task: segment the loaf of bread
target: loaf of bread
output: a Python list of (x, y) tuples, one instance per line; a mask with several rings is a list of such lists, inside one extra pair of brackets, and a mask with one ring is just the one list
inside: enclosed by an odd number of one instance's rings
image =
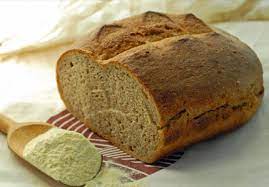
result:
[(245, 44), (229, 34), (211, 28), (192, 14), (180, 15), (164, 14), (156, 12), (147, 12), (140, 15), (131, 17), (100, 27), (78, 43), (77, 47), (62, 54), (57, 63), (57, 77), (58, 87), (61, 97), (69, 111), (83, 122), (93, 131), (112, 142), (113, 144), (134, 157), (147, 163), (151, 163), (175, 151), (190, 145), (236, 128), (245, 123), (254, 114), (261, 102), (263, 94), (263, 83), (261, 63), (254, 52)]

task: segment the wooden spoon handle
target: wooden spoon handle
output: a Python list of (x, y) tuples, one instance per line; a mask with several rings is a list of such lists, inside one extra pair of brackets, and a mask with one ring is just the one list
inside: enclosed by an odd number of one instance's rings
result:
[(5, 116), (1, 114), (0, 115), (0, 131), (1, 131), (6, 134), (8, 133), (9, 129), (15, 125), (16, 123), (16, 122)]

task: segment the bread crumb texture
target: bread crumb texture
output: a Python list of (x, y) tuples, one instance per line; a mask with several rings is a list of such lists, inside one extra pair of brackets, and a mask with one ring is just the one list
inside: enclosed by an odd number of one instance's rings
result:
[(45, 133), (38, 136), (32, 140), (26, 145), (23, 153), (23, 157), (30, 163), (54, 179), (68, 185), (73, 186), (79, 186), (83, 185), (88, 181), (95, 177), (100, 170), (102, 157), (95, 147), (82, 135), (78, 133), (70, 131), (60, 129), (56, 128), (52, 128)]

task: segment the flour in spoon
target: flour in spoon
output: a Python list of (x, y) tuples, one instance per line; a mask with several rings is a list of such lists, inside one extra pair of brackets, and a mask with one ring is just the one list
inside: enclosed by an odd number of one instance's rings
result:
[(26, 145), (23, 152), (23, 157), (30, 163), (54, 179), (68, 185), (73, 186), (80, 186), (91, 180), (99, 172), (101, 165), (101, 155), (93, 145), (82, 135), (78, 133), (57, 128), (52, 128), (43, 134), (39, 135), (28, 143)]

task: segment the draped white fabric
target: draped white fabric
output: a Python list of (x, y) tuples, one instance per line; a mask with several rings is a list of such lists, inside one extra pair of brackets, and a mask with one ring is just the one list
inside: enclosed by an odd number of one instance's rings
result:
[(38, 50), (62, 44), (67, 44), (86, 33), (101, 23), (105, 23), (117, 19), (123, 18), (149, 10), (180, 14), (192, 12), (205, 21), (211, 23), (230, 21), (249, 20), (269, 20), (269, 0), (163, 0), (159, 1), (153, 0), (81, 0), (28, 1), (19, 1), (13, 0), (11, 1), (0, 1), (0, 21), (1, 25), (0, 38), (0, 58), (3, 57), (26, 51)]

